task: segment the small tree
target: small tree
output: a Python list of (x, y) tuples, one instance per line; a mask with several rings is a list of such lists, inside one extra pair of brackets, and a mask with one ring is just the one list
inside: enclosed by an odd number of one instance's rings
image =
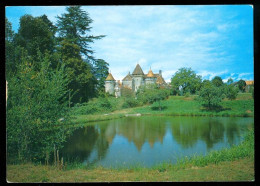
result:
[(233, 83), (233, 79), (231, 78), (229, 78), (227, 82), (228, 86), (229, 85)]
[(226, 97), (230, 100), (235, 100), (237, 96), (239, 91), (238, 88), (230, 84), (231, 85), (226, 85), (225, 89), (225, 93)]
[(245, 81), (241, 79), (242, 80), (240, 80), (237, 82), (239, 90), (242, 92), (245, 92), (246, 84), (246, 82)]
[(208, 81), (204, 81), (201, 90), (200, 90), (198, 99), (203, 105), (204, 106), (208, 108), (208, 109), (212, 109), (219, 106), (219, 104), (222, 100), (224, 97), (222, 92), (221, 89), (213, 85), (212, 82)]
[(212, 80), (213, 85), (216, 85), (214, 86), (219, 87), (223, 85), (223, 82), (221, 77), (217, 76), (215, 76)]

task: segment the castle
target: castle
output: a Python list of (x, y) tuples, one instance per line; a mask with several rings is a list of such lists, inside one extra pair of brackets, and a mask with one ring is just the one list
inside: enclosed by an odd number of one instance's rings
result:
[(107, 92), (113, 95), (114, 93), (116, 97), (120, 97), (121, 95), (122, 89), (124, 88), (132, 90), (133, 92), (137, 92), (140, 86), (145, 85), (152, 84), (156, 84), (159, 86), (165, 86), (167, 85), (165, 81), (162, 76), (162, 72), (163, 71), (159, 70), (159, 74), (154, 74), (151, 69), (149, 70), (148, 74), (144, 74), (142, 69), (139, 64), (137, 64), (132, 74), (130, 74), (130, 72), (123, 78), (122, 83), (121, 85), (120, 80), (116, 81), (112, 75), (113, 74), (109, 73), (105, 81), (105, 92)]

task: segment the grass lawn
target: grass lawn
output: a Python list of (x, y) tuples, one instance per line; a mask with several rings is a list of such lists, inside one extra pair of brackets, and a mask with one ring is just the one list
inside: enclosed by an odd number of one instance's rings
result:
[(91, 121), (98, 121), (114, 119), (120, 118), (125, 116), (125, 114), (133, 114), (140, 113), (143, 115), (164, 115), (187, 116), (220, 116), (243, 117), (254, 117), (254, 101), (251, 93), (239, 93), (236, 100), (232, 100), (232, 101), (225, 99), (221, 102), (222, 110), (214, 110), (210, 111), (205, 109), (197, 100), (196, 102), (196, 96), (191, 96), (187, 97), (183, 96), (171, 96), (166, 100), (162, 101), (162, 105), (165, 107), (162, 111), (152, 109), (152, 105), (147, 105), (139, 107), (123, 109), (119, 109), (112, 112), (106, 112), (98, 113), (87, 115), (74, 115), (72, 121), (73, 124), (86, 124), (91, 125)]
[(7, 165), (7, 181), (12, 182), (109, 182), (132, 181), (145, 181), (149, 182), (158, 181), (205, 181), (250, 181), (254, 180), (254, 162), (252, 158), (244, 158), (233, 161), (219, 163), (218, 165), (214, 164), (210, 164), (204, 167), (194, 167), (194, 166), (183, 169), (167, 169), (163, 171), (152, 169), (123, 170), (115, 170), (107, 169), (100, 167), (93, 169), (85, 170), (87, 169), (60, 170), (57, 170), (57, 168), (51, 166), (35, 165), (31, 164), (15, 165)]
[(143, 114), (162, 115), (176, 115), (181, 116), (179, 115), (188, 116), (234, 116), (253, 117), (254, 115), (254, 101), (252, 98), (251, 94), (243, 93), (244, 94), (239, 94), (236, 100), (223, 100), (221, 103), (222, 109), (216, 110), (207, 110), (197, 101), (196, 100), (196, 96), (185, 97), (183, 96), (170, 96), (169, 99), (165, 100), (161, 103), (164, 108), (162, 111), (152, 109), (152, 105), (135, 108), (133, 110), (134, 112)]

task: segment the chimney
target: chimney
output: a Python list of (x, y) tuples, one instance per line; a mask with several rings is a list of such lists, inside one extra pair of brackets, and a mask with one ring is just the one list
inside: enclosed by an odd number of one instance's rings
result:
[(162, 76), (162, 70), (159, 70), (159, 75)]

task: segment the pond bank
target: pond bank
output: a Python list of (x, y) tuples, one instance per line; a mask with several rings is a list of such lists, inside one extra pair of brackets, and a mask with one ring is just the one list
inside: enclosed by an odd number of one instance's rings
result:
[(170, 96), (169, 99), (162, 101), (163, 110), (154, 110), (153, 105), (148, 105), (137, 107), (132, 108), (120, 109), (110, 113), (100, 113), (85, 115), (74, 115), (72, 122), (77, 123), (83, 123), (95, 121), (100, 121), (121, 118), (126, 116), (135, 115), (142, 115), (175, 116), (205, 116), (216, 117), (214, 116), (221, 117), (254, 117), (254, 101), (250, 95), (246, 94), (240, 94), (236, 100), (229, 101), (231, 100), (224, 100), (221, 104), (222, 108), (218, 110), (205, 110), (198, 101), (195, 100), (196, 96), (187, 97), (181, 96)]
[(250, 181), (254, 180), (254, 131), (250, 130), (245, 137), (243, 142), (239, 145), (230, 148), (212, 152), (205, 156), (196, 156), (189, 158), (180, 159), (177, 164), (172, 164), (166, 163), (157, 165), (150, 168), (141, 167), (123, 168), (117, 169), (98, 167), (92, 167), (88, 168), (83, 166), (73, 167), (68, 167), (63, 170), (57, 170), (57, 168), (50, 166), (26, 164), (14, 165), (7, 165), (7, 180), (11, 182), (86, 182), (109, 181)]
[(150, 169), (123, 170), (113, 170), (101, 168), (101, 167), (93, 169), (88, 170), (84, 169), (63, 170), (57, 170), (55, 167), (49, 166), (26, 164), (22, 165), (7, 165), (7, 181), (10, 182), (111, 182), (134, 181), (158, 182), (171, 181), (175, 182), (194, 181), (250, 181), (254, 180), (254, 162), (252, 158), (244, 158), (238, 160), (226, 162), (222, 162), (217, 165), (213, 164), (203, 167), (191, 167), (183, 169), (176, 170), (172, 170), (168, 169), (164, 171)]

